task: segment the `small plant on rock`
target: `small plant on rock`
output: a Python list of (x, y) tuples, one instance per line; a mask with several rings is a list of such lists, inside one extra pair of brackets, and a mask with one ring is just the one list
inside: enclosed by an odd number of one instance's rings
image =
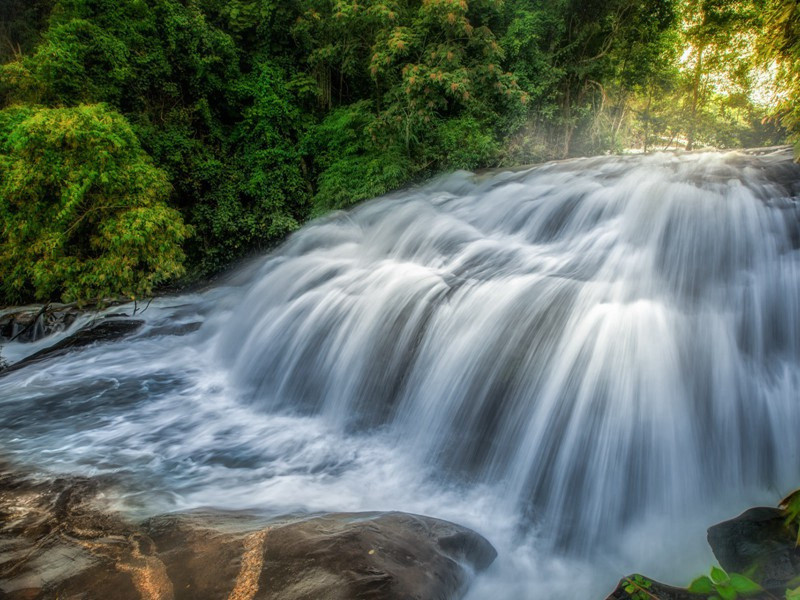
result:
[(623, 588), (631, 600), (653, 600), (657, 597), (650, 592), (653, 582), (642, 575), (636, 574), (625, 579), (623, 583)]
[(744, 575), (736, 573), (729, 574), (719, 567), (712, 567), (710, 576), (702, 576), (692, 581), (688, 589), (691, 593), (701, 595), (710, 600), (735, 600), (739, 598), (755, 595), (764, 591), (760, 585)]

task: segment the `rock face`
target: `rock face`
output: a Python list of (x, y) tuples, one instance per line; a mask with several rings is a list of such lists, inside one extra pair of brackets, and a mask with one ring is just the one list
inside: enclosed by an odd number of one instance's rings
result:
[(754, 569), (752, 577), (768, 590), (776, 590), (780, 592), (781, 597), (788, 583), (800, 574), (800, 550), (796, 545), (796, 538), (785, 525), (785, 517), (782, 511), (776, 508), (759, 507), (747, 510), (738, 517), (713, 526), (708, 531), (708, 541), (720, 565), (727, 571), (742, 573)]
[(49, 347), (43, 349), (5, 368), (2, 373), (10, 372), (36, 362), (61, 355), (72, 349), (87, 346), (91, 344), (113, 341), (134, 333), (144, 325), (145, 321), (114, 316), (108, 316), (93, 323), (79, 330)]
[(73, 304), (49, 304), (23, 307), (16, 307), (0, 310), (0, 341), (32, 342), (57, 332), (66, 330), (82, 312)]
[(10, 600), (55, 598), (176, 600), (187, 599), (280, 600), (345, 600), (366, 599), (395, 600), (448, 600), (461, 597), (473, 573), (489, 566), (497, 554), (487, 540), (467, 529), (441, 520), (401, 513), (341, 513), (267, 519), (249, 514), (203, 511), (159, 516), (138, 524), (130, 524), (101, 505), (100, 482), (83, 478), (36, 483), (8, 476), (0, 479), (0, 596)]

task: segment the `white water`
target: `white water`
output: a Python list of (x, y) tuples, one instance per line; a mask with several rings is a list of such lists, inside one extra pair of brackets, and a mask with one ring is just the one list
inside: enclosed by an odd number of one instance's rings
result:
[[(501, 553), (494, 567), (474, 584), (470, 599), (605, 597), (620, 576), (635, 570), (681, 585), (712, 563), (704, 528), (757, 502), (772, 503), (800, 482), (800, 172), (785, 153), (761, 157), (728, 154), (666, 155), (572, 161), (477, 178), (463, 172), (310, 224), (270, 256), (254, 262), (208, 293), (156, 300), (143, 315), (147, 327), (131, 339), (84, 350), (9, 374), (0, 380), (0, 456), (40, 469), (93, 474), (114, 473), (127, 491), (124, 507), (140, 514), (204, 505), (281, 512), (296, 510), (405, 510), (453, 520), (486, 534)], [(175, 326), (201, 322), (201, 328), (185, 335), (172, 335)], [(18, 357), (26, 348), (15, 344), (4, 353)]]

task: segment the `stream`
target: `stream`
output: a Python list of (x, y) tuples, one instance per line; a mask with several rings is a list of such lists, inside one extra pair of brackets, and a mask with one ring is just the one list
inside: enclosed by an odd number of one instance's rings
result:
[[(0, 458), (38, 471), (113, 476), (119, 484), (118, 508), (137, 517), (202, 506), (280, 514), (295, 511), (401, 510), (454, 521), (486, 535), (500, 553), (494, 565), (473, 583), (468, 600), (604, 598), (622, 575), (635, 571), (681, 586), (713, 564), (704, 528), (759, 503), (773, 504), (800, 483), (800, 169), (787, 150), (764, 154), (700, 153), (575, 159), (522, 170), (475, 174), (458, 172), (311, 222), (268, 255), (252, 260), (205, 291), (158, 298), (137, 315), (146, 325), (132, 337), (40, 362), (0, 377)], [(6, 344), (3, 356), (14, 361), (64, 337), (67, 332), (32, 344)], [(131, 313), (132, 305), (108, 310)]]

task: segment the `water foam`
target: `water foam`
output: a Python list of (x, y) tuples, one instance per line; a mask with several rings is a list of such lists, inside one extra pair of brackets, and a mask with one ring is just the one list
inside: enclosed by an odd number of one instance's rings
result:
[[(228, 282), (204, 293), (158, 300), (143, 314), (148, 326), (131, 340), (89, 349), (0, 378), (0, 437), (6, 454), (39, 467), (66, 472), (115, 473), (127, 484), (126, 508), (139, 514), (202, 505), (269, 510), (406, 510), (453, 520), (483, 532), (500, 550), (499, 562), (473, 587), (471, 598), (553, 597), (568, 590), (598, 597), (623, 573), (636, 569), (680, 583), (710, 562), (703, 527), (757, 501), (771, 502), (798, 482), (800, 406), (800, 173), (785, 153), (756, 157), (733, 153), (580, 160), (478, 177), (460, 172), (307, 225), (274, 253), (239, 270)], [(181, 336), (168, 334), (176, 325), (201, 322), (199, 330)]]

